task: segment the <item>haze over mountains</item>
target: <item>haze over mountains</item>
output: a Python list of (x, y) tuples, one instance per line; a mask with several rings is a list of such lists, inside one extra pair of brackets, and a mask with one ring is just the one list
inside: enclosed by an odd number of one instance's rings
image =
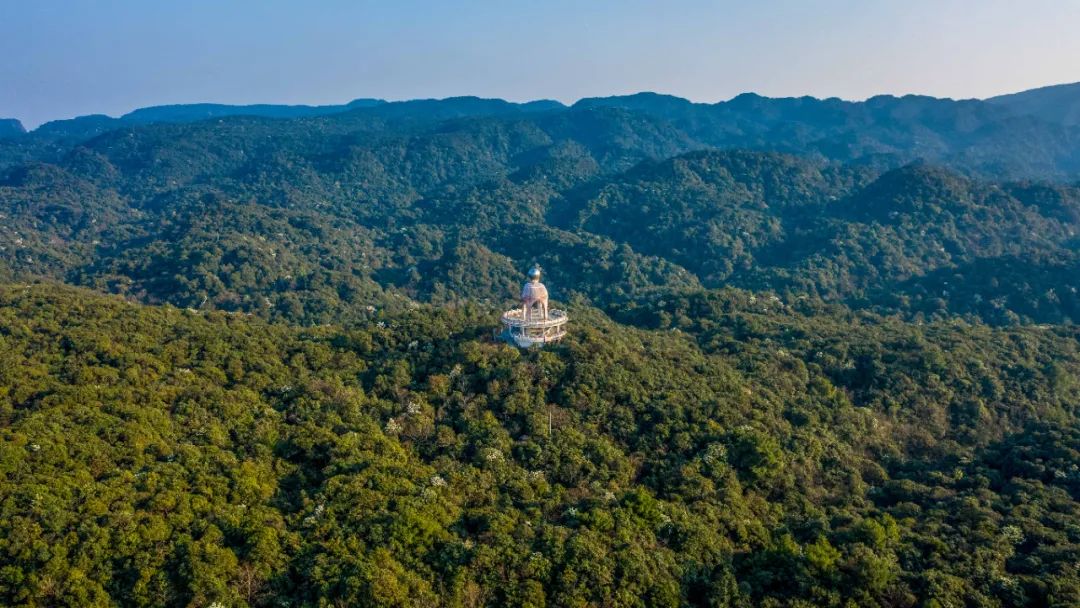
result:
[(1080, 125), (1080, 83), (1073, 83), (1044, 87), (1017, 93), (988, 98), (987, 102), (1005, 107), (1014, 113), (1020, 115), (1031, 115), (1050, 122), (1071, 125)]
[[(390, 105), (386, 112), (390, 115), (417, 114), (422, 115), (435, 104), (442, 103), (452, 104), (453, 100), (416, 100), (397, 102), (388, 102), (382, 99), (360, 98), (345, 104), (316, 106), (263, 104), (239, 105), (204, 103), (166, 105), (140, 108), (116, 118), (103, 115), (90, 115), (47, 122), (36, 128), (33, 132), (40, 135), (76, 137), (92, 135), (127, 126), (160, 123), (182, 123), (233, 116), (276, 118), (299, 118), (331, 115), (358, 109)], [(497, 100), (486, 100), (488, 104), (487, 111), (494, 112), (519, 107), (526, 110), (564, 108), (563, 104), (553, 101), (543, 100), (519, 104)], [(13, 128), (18, 124), (19, 133), (12, 130), (6, 135), (14, 135), (26, 132), (16, 119), (4, 119)], [(478, 105), (474, 111), (482, 111)]]
[[(140, 108), (114, 119), (117, 126), (124, 124), (143, 124), (155, 122), (187, 122), (227, 116), (257, 116), (279, 118), (293, 118), (325, 115), (389, 103), (404, 103), (371, 98), (360, 98), (345, 104), (320, 106), (268, 104), (236, 105), (207, 103), (177, 104)], [(1080, 83), (1049, 86), (988, 98), (983, 101), (1008, 108), (1013, 114), (1035, 116), (1051, 122), (1075, 125), (1080, 121), (1077, 111), (1077, 100), (1080, 96)], [(46, 131), (64, 131), (60, 124), (75, 125), (69, 121), (86, 121), (87, 125), (106, 117), (102, 115), (90, 115), (76, 118), (51, 121), (40, 126), (51, 125)], [(692, 103), (674, 96), (643, 93), (643, 97), (666, 98), (674, 105), (688, 105)], [(562, 103), (550, 100), (521, 104), (550, 109), (565, 107)], [(589, 105), (604, 104), (602, 98), (595, 99), (585, 98), (574, 105)], [(16, 118), (0, 119), (10, 126), (15, 126)], [(649, 104), (631, 103), (640, 109)], [(759, 96), (747, 93), (748, 100)], [(909, 95), (908, 97), (926, 97), (930, 96)], [(802, 97), (807, 100), (815, 98)]]
[(693, 103), (677, 97), (648, 93), (614, 97), (582, 99), (569, 108), (554, 100), (517, 103), (468, 97), (391, 102), (375, 99), (358, 99), (343, 105), (319, 106), (191, 104), (141, 108), (117, 118), (95, 115), (49, 122), (26, 134), (18, 123), (9, 120), (0, 126), (0, 137), (29, 139), (23, 145), (42, 145), (55, 140), (76, 141), (118, 129), (158, 123), (184, 123), (226, 117), (304, 118), (325, 117), (348, 113), (371, 120), (442, 120), (457, 117), (490, 117), (539, 112), (581, 113), (586, 110), (624, 109), (675, 130), (686, 139), (686, 148), (703, 147), (765, 149), (882, 166), (915, 159), (946, 163), (968, 172), (997, 177), (1070, 178), (1080, 174), (1077, 115), (1080, 84), (1047, 87), (981, 101), (940, 99), (923, 96), (877, 96), (862, 102), (811, 98), (765, 98), (750, 93), (716, 104)]
[(25, 130), (22, 124), (16, 119), (8, 119), (0, 118), (0, 137), (12, 137), (24, 134)]

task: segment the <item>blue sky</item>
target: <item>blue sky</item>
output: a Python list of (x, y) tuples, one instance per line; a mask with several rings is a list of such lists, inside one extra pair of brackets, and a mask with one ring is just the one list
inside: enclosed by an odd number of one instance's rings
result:
[(877, 93), (919, 93), (951, 97), (980, 97), (1080, 79), (1080, 0), (905, 0), (760, 0), (756, 2), (599, 0), (563, 1), (370, 1), (190, 0), (183, 2), (148, 0), (0, 0), (0, 115), (18, 118), (31, 127), (48, 120), (92, 113), (120, 114), (146, 105), (207, 101), (227, 103), (341, 103), (360, 96), (398, 99), (472, 94), (518, 100), (553, 98), (568, 102), (584, 97), (652, 90), (704, 101), (719, 101), (749, 90), (770, 96), (811, 95), (862, 99)]

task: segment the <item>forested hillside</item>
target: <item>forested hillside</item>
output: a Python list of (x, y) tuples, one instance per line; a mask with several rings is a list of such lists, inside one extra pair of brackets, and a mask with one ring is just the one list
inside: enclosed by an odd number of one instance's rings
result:
[(293, 329), (240, 316), (137, 306), (50, 284), (10, 285), (0, 290), (0, 419), (3, 423), (0, 555), (4, 556), (0, 594), (5, 605), (282, 605), (773, 605), (1073, 605), (1080, 600), (1076, 404), (1080, 394), (1076, 329), (997, 329), (945, 322), (920, 327), (836, 308), (800, 312), (775, 304), (765, 313), (745, 291), (682, 305), (668, 313), (685, 332), (631, 330), (586, 307), (570, 307), (577, 324), (567, 343), (545, 351), (523, 352), (488, 339), (492, 311), (483, 307), (423, 308), (351, 328)]
[[(14, 270), (130, 295), (147, 302), (241, 311), (301, 322), (322, 322), (405, 298), (425, 300), (504, 298), (524, 265), (540, 261), (565, 294), (578, 292), (603, 308), (648, 292), (731, 285), (780, 293), (789, 291), (909, 314), (964, 313), (985, 309), (966, 282), (987, 280), (963, 269), (989, 263), (1007, 272), (1022, 264), (1027, 284), (1008, 282), (982, 294), (988, 322), (1067, 320), (1075, 315), (1076, 276), (1053, 268), (1074, 265), (1080, 210), (1080, 187), (1033, 181), (1000, 183), (972, 178), (947, 168), (917, 163), (881, 170), (765, 152), (704, 150), (684, 153), (693, 144), (668, 126), (619, 110), (584, 110), (580, 114), (548, 113), (541, 119), (454, 119), (434, 125), (375, 121), (359, 116), (336, 133), (306, 130), (308, 121), (280, 122), (242, 119), (111, 132), (80, 144), (57, 163), (30, 161), (0, 173), (0, 197), (5, 209), (0, 256)], [(955, 277), (952, 286), (938, 290), (931, 276)]]
[(0, 118), (0, 137), (14, 137), (23, 135), (25, 133), (25, 129), (19, 120), (11, 118)]
[[(1080, 174), (1080, 127), (1076, 120), (1080, 89), (1075, 85), (1061, 85), (983, 100), (955, 100), (913, 95), (898, 97), (883, 94), (861, 102), (808, 97), (770, 98), (748, 93), (717, 103), (694, 103), (674, 96), (651, 93), (582, 99), (569, 108), (558, 102), (547, 100), (517, 103), (471, 97), (393, 102), (364, 98), (338, 106), (312, 106), (195, 104), (142, 108), (116, 118), (94, 115), (50, 122), (21, 138), (15, 148), (56, 149), (107, 132), (158, 123), (190, 123), (211, 118), (244, 117), (296, 118), (322, 117), (305, 125), (306, 129), (333, 129), (356, 119), (422, 122), (459, 117), (499, 117), (562, 114), (574, 120), (586, 111), (625, 110), (664, 124), (698, 146), (779, 151), (882, 168), (919, 159), (946, 164), (983, 177), (1016, 179), (1029, 177), (1076, 179)], [(0, 165), (10, 158), (12, 147), (0, 144)]]
[(1071, 83), (1051, 86), (990, 98), (988, 102), (1004, 107), (1017, 114), (1024, 114), (1036, 116), (1048, 121), (1069, 125), (1080, 125), (1080, 83)]
[[(562, 104), (462, 98), (325, 107), (201, 105), (153, 108), (121, 118), (87, 117), (0, 139), (0, 604), (13, 606), (699, 606), (1060, 607), (1080, 605), (1080, 162), (1077, 127), (985, 102), (883, 97), (861, 102), (745, 96), (712, 105), (646, 94)], [(514, 299), (530, 264), (541, 264), (552, 298), (572, 316), (567, 340), (548, 349), (521, 351), (491, 339), (500, 311)]]

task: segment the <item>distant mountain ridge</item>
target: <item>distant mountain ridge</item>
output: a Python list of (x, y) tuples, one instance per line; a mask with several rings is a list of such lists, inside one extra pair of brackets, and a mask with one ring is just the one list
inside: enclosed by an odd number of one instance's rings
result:
[(115, 129), (127, 126), (158, 123), (183, 123), (235, 116), (246, 116), (284, 119), (323, 116), (359, 108), (366, 108), (388, 103), (384, 100), (361, 98), (345, 104), (320, 106), (268, 104), (237, 105), (206, 103), (161, 105), (137, 109), (119, 117), (112, 117), (101, 114), (90, 115), (52, 121), (43, 124), (33, 131), (37, 134), (64, 137), (94, 136)]
[(565, 108), (560, 102), (549, 100), (538, 100), (520, 103), (466, 96), (441, 99), (421, 99), (401, 101), (389, 101), (371, 98), (360, 98), (345, 104), (320, 106), (267, 104), (237, 105), (205, 103), (163, 105), (137, 109), (119, 117), (97, 114), (46, 122), (29, 133), (50, 138), (87, 139), (119, 128), (164, 123), (189, 123), (231, 117), (244, 117), (286, 119), (316, 118), (360, 110), (370, 110), (388, 118), (430, 114), (432, 118), (442, 119), (462, 116), (541, 111)]
[[(741, 149), (779, 152), (885, 169), (918, 160), (947, 165), (966, 173), (992, 179), (1045, 179), (1074, 181), (1080, 178), (1080, 124), (1072, 124), (1080, 99), (1080, 87), (1065, 86), (988, 100), (954, 100), (915, 95), (901, 96), (880, 95), (861, 101), (811, 97), (771, 98), (748, 92), (718, 103), (699, 103), (669, 95), (649, 93), (582, 99), (570, 106), (549, 99), (519, 103), (499, 99), (468, 97), (398, 101), (359, 99), (347, 104), (318, 106), (191, 104), (143, 108), (118, 117), (95, 115), (47, 123), (24, 135), (8, 135), (0, 149), (0, 168), (31, 159), (60, 160), (70, 148), (111, 131), (165, 124), (184, 124), (223, 119), (279, 120), (275, 130), (321, 137), (360, 130), (381, 131), (461, 119), (547, 121), (541, 116), (558, 115), (566, 128), (588, 138), (582, 128), (599, 120), (619, 123), (627, 141), (669, 154), (704, 148)], [(678, 150), (668, 149), (679, 140)]]
[(1068, 84), (1055, 85), (989, 98), (985, 101), (1006, 108), (1017, 114), (1035, 116), (1045, 121), (1075, 126), (1080, 124), (1080, 82)]
[[(833, 97), (767, 97), (751, 92), (742, 93), (728, 100), (711, 103), (694, 102), (674, 95), (646, 92), (615, 96), (582, 98), (569, 107), (557, 101), (544, 99), (517, 103), (495, 98), (461, 97), (392, 101), (376, 98), (359, 98), (344, 104), (317, 105), (193, 103), (152, 106), (137, 109), (117, 117), (96, 114), (45, 122), (35, 132), (70, 135), (86, 131), (95, 134), (110, 127), (163, 122), (180, 123), (235, 116), (243, 116), (287, 119), (325, 116), (365, 108), (382, 108), (390, 115), (405, 113), (426, 105), (451, 104), (464, 100), (482, 101), (525, 111), (614, 107), (679, 120), (695, 113), (734, 115), (750, 112), (762, 112), (767, 120), (804, 120), (811, 118), (827, 121), (847, 118), (860, 122), (873, 115), (883, 112), (906, 116), (953, 107), (991, 117), (1030, 116), (1052, 123), (1070, 126), (1080, 125), (1080, 82), (1038, 88), (989, 98), (958, 100), (921, 95), (878, 95), (863, 101), (851, 101)], [(0, 136), (27, 132), (16, 119), (0, 119)]]
[(365, 107), (372, 107), (388, 103), (383, 99), (359, 98), (346, 104), (313, 106), (309, 105), (288, 105), (266, 104), (236, 105), (207, 103), (163, 105), (137, 109), (121, 116), (119, 120), (124, 120), (143, 123), (158, 122), (187, 122), (234, 115), (257, 116), (277, 118), (290, 118), (325, 115)]
[(12, 118), (0, 118), (0, 137), (7, 137), (20, 135), (26, 132), (22, 124), (19, 120)]

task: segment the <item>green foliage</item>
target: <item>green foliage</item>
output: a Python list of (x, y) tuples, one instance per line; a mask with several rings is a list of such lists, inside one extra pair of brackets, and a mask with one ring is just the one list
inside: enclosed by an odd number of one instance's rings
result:
[[(1073, 175), (1072, 132), (1050, 132), (1036, 161), (1014, 150), (1031, 134), (984, 105), (913, 98), (843, 102), (742, 97), (712, 107), (640, 95), (539, 108), (472, 99), (379, 105), (331, 115), (275, 121), (236, 117), (189, 124), (122, 125), (89, 119), (0, 142), (0, 601), (10, 606), (826, 606), (1070, 606), (1079, 604), (1080, 349), (1077, 253), (1080, 193), (1075, 185), (986, 181), (971, 175)], [(554, 298), (571, 310), (572, 330), (565, 342), (541, 351), (520, 351), (489, 339), (498, 313), (519, 287), (521, 268), (541, 263)], [(770, 152), (700, 150), (712, 146), (813, 153), (811, 160)], [(921, 155), (950, 165), (904, 164)]]
[(702, 151), (666, 158), (694, 146), (622, 112), (583, 110), (579, 113), (460, 120), (433, 125), (324, 117), (313, 124), (244, 120), (149, 127), (100, 136), (72, 149), (56, 164), (28, 163), (0, 174), (0, 261), (20, 276), (48, 276), (153, 303), (243, 312), (305, 324), (368, 319), (367, 309), (401, 308), (409, 300), (448, 303), (510, 294), (522, 267), (539, 262), (565, 297), (575, 293), (604, 308), (633, 304), (646, 294), (728, 286), (812, 296), (921, 319), (967, 314), (995, 324), (1073, 321), (1077, 314), (1076, 252), (1080, 199), (1077, 187), (1036, 183), (993, 184), (918, 163), (885, 172), (762, 152)]
[(1080, 395), (1078, 336), (1072, 329), (993, 329), (945, 323), (917, 326), (838, 309), (816, 313), (733, 311), (679, 332), (630, 329), (585, 306), (574, 307), (575, 329), (566, 343), (550, 350), (523, 352), (485, 338), (495, 311), (470, 305), (379, 315), (378, 321), (352, 327), (294, 328), (237, 315), (140, 306), (47, 283), (0, 287), (0, 597), (5, 605), (452, 605), (640, 605), (909, 606), (966, 601), (988, 606), (1067, 605), (1078, 596), (1075, 558), (1080, 501), (1075, 403)]

